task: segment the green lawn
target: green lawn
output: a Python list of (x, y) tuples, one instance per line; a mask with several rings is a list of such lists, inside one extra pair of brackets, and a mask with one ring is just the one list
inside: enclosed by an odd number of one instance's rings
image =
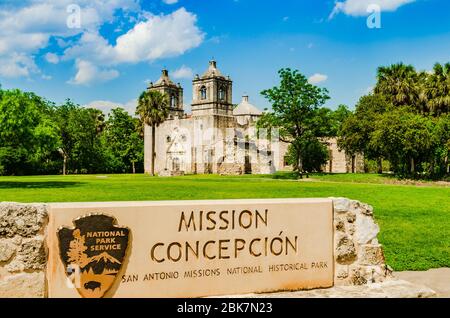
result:
[(315, 175), (303, 182), (287, 179), (285, 173), (274, 176), (244, 176), (228, 177), (199, 175), (170, 178), (155, 178), (143, 175), (74, 176), (22, 177), (0, 177), (0, 201), (33, 202), (125, 201), (140, 200), (174, 200), (252, 198), (328, 197), (345, 197), (362, 201), (374, 206), (375, 216), (381, 227), (380, 242), (384, 244), (388, 264), (396, 270), (423, 270), (440, 267), (450, 267), (450, 187), (431, 183), (426, 183), (422, 186), (391, 184), (395, 181), (392, 177), (373, 175)]

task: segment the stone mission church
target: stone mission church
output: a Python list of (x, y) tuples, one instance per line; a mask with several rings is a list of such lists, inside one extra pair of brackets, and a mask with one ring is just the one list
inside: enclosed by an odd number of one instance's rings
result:
[[(278, 171), (291, 169), (286, 160), (287, 144), (282, 142), (275, 135), (270, 138), (256, 134), (256, 123), (262, 114), (260, 110), (249, 102), (249, 96), (243, 96), (241, 103), (235, 107), (233, 103), (233, 83), (230, 77), (222, 75), (217, 66), (216, 61), (210, 61), (208, 69), (202, 76), (196, 75), (193, 81), (193, 100), (191, 106), (191, 115), (185, 112), (183, 100), (183, 89), (180, 84), (175, 84), (170, 78), (167, 70), (163, 70), (160, 78), (156, 83), (151, 83), (148, 89), (165, 93), (170, 99), (170, 111), (169, 118), (156, 129), (156, 147), (155, 172), (161, 176), (169, 176), (187, 174), (266, 174)], [(341, 173), (354, 172), (362, 169), (360, 164), (355, 165), (355, 160), (338, 150), (335, 138), (327, 141), (331, 160), (322, 169), (326, 172)], [(145, 171), (149, 173), (152, 169), (151, 153), (152, 129), (146, 126), (145, 133)]]

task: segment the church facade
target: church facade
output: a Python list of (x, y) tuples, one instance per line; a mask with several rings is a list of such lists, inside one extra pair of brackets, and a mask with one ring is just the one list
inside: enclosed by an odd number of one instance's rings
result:
[[(170, 111), (169, 118), (156, 129), (155, 162), (155, 172), (161, 176), (170, 176), (188, 174), (222, 174), (226, 175), (253, 174), (267, 174), (282, 170), (291, 170), (286, 161), (287, 144), (280, 141), (275, 132), (271, 131), (272, 136), (267, 136), (263, 130), (257, 134), (256, 123), (263, 113), (258, 108), (251, 104), (248, 96), (243, 96), (242, 102), (235, 107), (233, 103), (233, 83), (230, 77), (222, 75), (215, 61), (210, 61), (208, 69), (202, 76), (196, 75), (193, 81), (193, 100), (191, 106), (191, 113), (187, 114), (184, 108), (183, 97), (183, 88), (171, 80), (167, 70), (163, 70), (160, 78), (156, 83), (151, 83), (148, 89), (166, 93), (170, 100)], [(343, 173), (362, 170), (361, 165), (338, 149), (335, 138), (327, 141), (331, 159), (323, 169), (326, 172)], [(152, 131), (150, 127), (145, 127), (145, 172), (152, 171), (151, 149)]]

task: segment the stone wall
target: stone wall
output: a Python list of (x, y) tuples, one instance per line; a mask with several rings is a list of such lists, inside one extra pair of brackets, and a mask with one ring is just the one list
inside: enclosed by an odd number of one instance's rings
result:
[(46, 261), (45, 238), (45, 231), (47, 223), (47, 209), (45, 205), (36, 204), (28, 205), (9, 203), (0, 203), (0, 298), (13, 297), (27, 298), (32, 297), (45, 297), (45, 267)]
[[(0, 298), (11, 297), (46, 297), (45, 268), (47, 257), (45, 245), (45, 232), (47, 224), (47, 206), (42, 204), (32, 204), (0, 203)], [(335, 286), (362, 285), (382, 282), (392, 276), (392, 272), (385, 263), (383, 250), (377, 239), (379, 228), (374, 221), (372, 207), (366, 204), (342, 198), (333, 198), (334, 203), (335, 255)]]
[(377, 236), (379, 232), (379, 226), (375, 223), (373, 215), (373, 208), (367, 204), (343, 198), (333, 198), (334, 206), (334, 226), (335, 232), (334, 236), (335, 252), (335, 286), (352, 285), (362, 285), (370, 283), (380, 283), (387, 279), (392, 277), (392, 270), (386, 265), (382, 246), (378, 241)]
[[(352, 156), (348, 155), (345, 151), (339, 149), (338, 144), (337, 138), (328, 138), (325, 140), (327, 144), (331, 161), (330, 160), (322, 167), (323, 171), (330, 173), (352, 173)], [(364, 173), (364, 157), (362, 154), (358, 154), (355, 156), (354, 167), (354, 173)]]

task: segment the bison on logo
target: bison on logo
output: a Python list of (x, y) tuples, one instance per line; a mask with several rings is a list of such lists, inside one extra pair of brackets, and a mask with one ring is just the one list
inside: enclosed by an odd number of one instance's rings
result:
[(78, 219), (74, 221), (75, 228), (62, 228), (58, 230), (58, 234), (60, 256), (65, 266), (68, 277), (81, 296), (87, 298), (99, 298), (104, 297), (106, 292), (111, 288), (121, 269), (124, 262), (129, 241), (130, 229), (116, 226), (116, 220), (112, 217), (104, 215), (90, 215)]

